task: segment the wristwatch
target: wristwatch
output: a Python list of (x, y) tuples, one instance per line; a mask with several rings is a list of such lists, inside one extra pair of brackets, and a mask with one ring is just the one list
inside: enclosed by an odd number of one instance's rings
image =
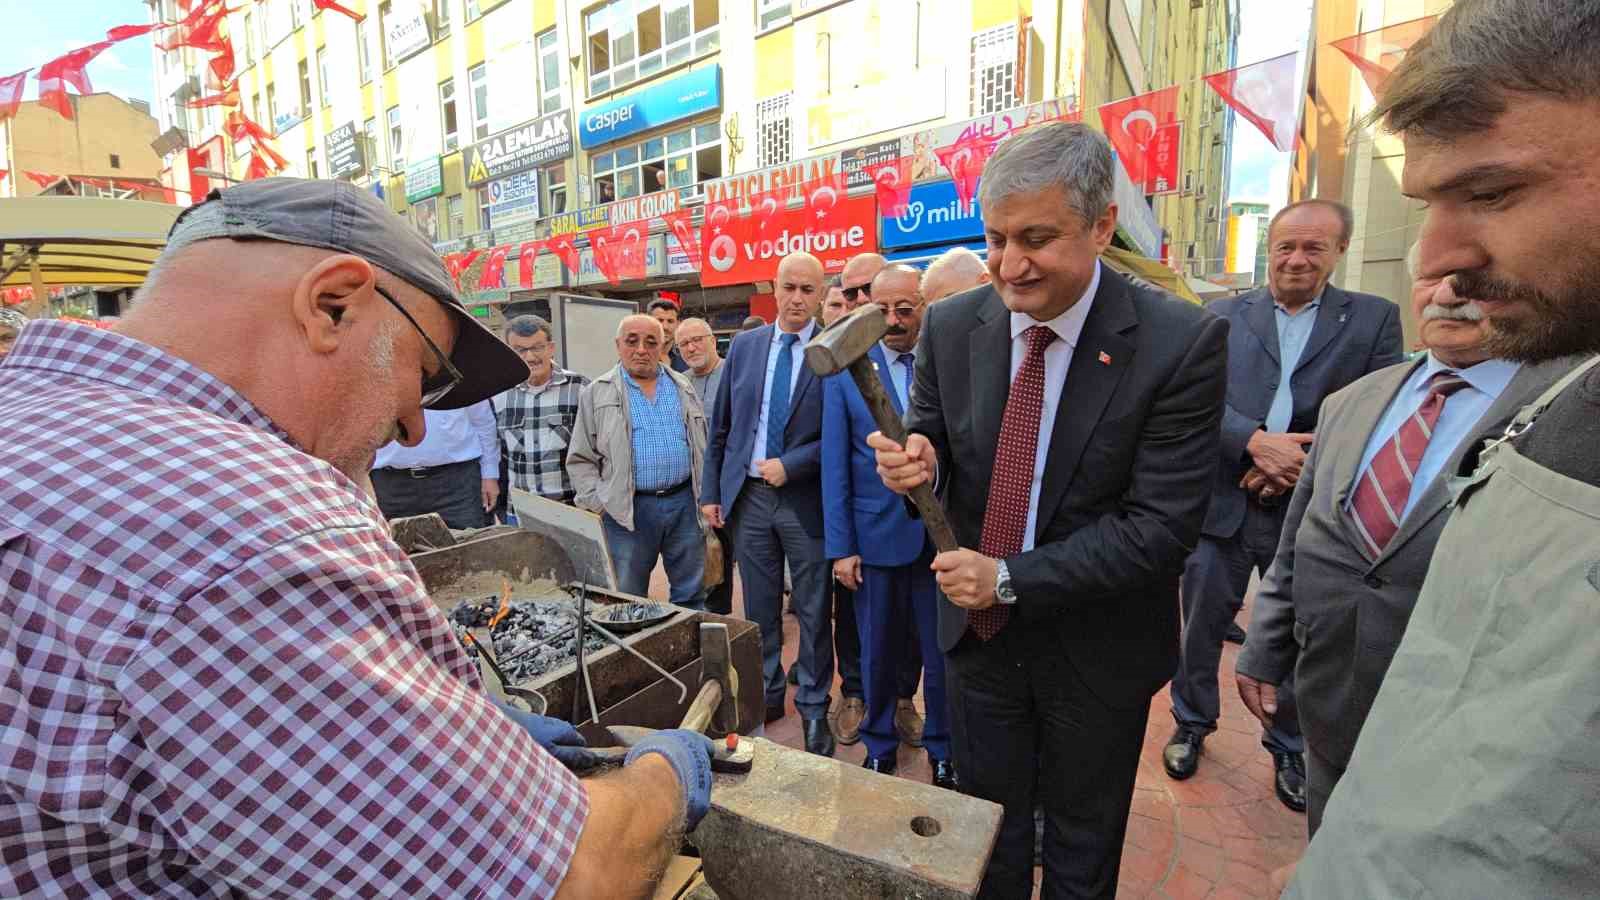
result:
[(1004, 559), (997, 562), (997, 573), (995, 591), (997, 603), (1004, 605), (1014, 605), (1017, 601), (1017, 596), (1013, 587), (1007, 565)]

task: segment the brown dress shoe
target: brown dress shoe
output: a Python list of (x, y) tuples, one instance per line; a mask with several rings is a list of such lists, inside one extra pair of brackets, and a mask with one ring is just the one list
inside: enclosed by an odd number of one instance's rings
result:
[(901, 740), (908, 745), (919, 748), (923, 746), (924, 719), (917, 711), (913, 700), (909, 698), (902, 698), (898, 700), (894, 720), (897, 733)]
[(845, 697), (840, 705), (831, 711), (829, 717), (832, 730), (836, 739), (842, 744), (853, 745), (860, 741), (860, 726), (866, 714), (865, 702), (861, 698)]

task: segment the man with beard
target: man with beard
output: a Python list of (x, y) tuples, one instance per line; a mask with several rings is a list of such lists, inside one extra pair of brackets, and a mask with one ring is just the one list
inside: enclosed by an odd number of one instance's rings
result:
[[(680, 322), (676, 334), (676, 341), (690, 370), (685, 373), (694, 387), (703, 409), (709, 409), (714, 400), (724, 373), (723, 361), (718, 352), (716, 336), (704, 319), (693, 317)], [(722, 547), (722, 583), (707, 592), (706, 605), (707, 611), (723, 615), (732, 615), (732, 601), (734, 554), (730, 535), (726, 528), (718, 527), (713, 530)]]
[(431, 246), (372, 195), (345, 182), (265, 179), (227, 187), (180, 215), (131, 312), (111, 331), (55, 322), (33, 323), (0, 366), (0, 561), (0, 673), (0, 835), (0, 882), (11, 896), (455, 896), (468, 884), (526, 897), (644, 896), (709, 800), (710, 749), (704, 736), (669, 731), (619, 773), (579, 782), (540, 743), (567, 757), (581, 740), (567, 723), (497, 710), (469, 657), (362, 489), (375, 450), (393, 435), (409, 445), (424, 439), (423, 408), (462, 409), (526, 379), (528, 367), (467, 312)]
[[(1600, 804), (1595, 803), (1596, 749), (1600, 741), (1600, 427), (1600, 369), (1591, 356), (1515, 416), (1504, 437), (1482, 448), (1450, 485), (1456, 509), (1442, 532), (1422, 590), (1340, 784), (1288, 890), (1289, 897), (1592, 897), (1600, 851)], [(1462, 0), (1413, 46), (1388, 82), (1373, 117), (1405, 141), (1404, 192), (1428, 208), (1421, 236), (1420, 273), (1450, 280), (1454, 294), (1477, 301), (1488, 321), (1488, 353), (1527, 364), (1600, 351), (1600, 154), (1600, 4), (1592, 0)]]
[(1298, 724), (1306, 739), (1308, 830), (1315, 836), (1329, 797), (1344, 769), (1413, 607), (1449, 509), (1448, 475), (1485, 439), (1499, 434), (1517, 410), (1571, 368), (1572, 358), (1530, 366), (1491, 357), (1484, 344), (1490, 333), (1479, 303), (1456, 295), (1450, 278), (1429, 277), (1416, 280), (1411, 302), (1427, 352), (1422, 358), (1375, 372), (1329, 397), (1317, 419), (1321, 438), (1312, 448), (1290, 502), (1276, 556), (1255, 595), (1249, 637), (1235, 667), (1240, 698), (1269, 730), (1278, 716), (1295, 714), (1281, 703), (1278, 688), (1294, 672)]

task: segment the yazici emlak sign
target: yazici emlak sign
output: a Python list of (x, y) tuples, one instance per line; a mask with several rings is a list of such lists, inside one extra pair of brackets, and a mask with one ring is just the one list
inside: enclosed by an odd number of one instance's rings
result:
[(579, 144), (585, 149), (605, 144), (689, 117), (721, 108), (720, 66), (711, 65), (583, 111), (579, 115)]

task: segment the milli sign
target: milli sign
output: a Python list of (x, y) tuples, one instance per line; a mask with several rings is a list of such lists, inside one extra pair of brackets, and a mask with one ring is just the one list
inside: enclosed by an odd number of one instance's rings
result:
[(561, 112), (536, 119), (469, 145), (463, 151), (467, 185), (476, 187), (506, 176), (531, 170), (570, 157), (574, 150), (567, 112)]
[(616, 100), (592, 108), (581, 113), (579, 128), (579, 144), (586, 149), (608, 143), (701, 113), (719, 109), (721, 105), (720, 82), (720, 66), (711, 65), (630, 94)]
[(914, 185), (905, 209), (899, 217), (882, 217), (882, 244), (887, 249), (964, 242), (983, 235), (984, 231), (980, 208), (975, 197), (967, 208), (961, 204), (952, 180)]

